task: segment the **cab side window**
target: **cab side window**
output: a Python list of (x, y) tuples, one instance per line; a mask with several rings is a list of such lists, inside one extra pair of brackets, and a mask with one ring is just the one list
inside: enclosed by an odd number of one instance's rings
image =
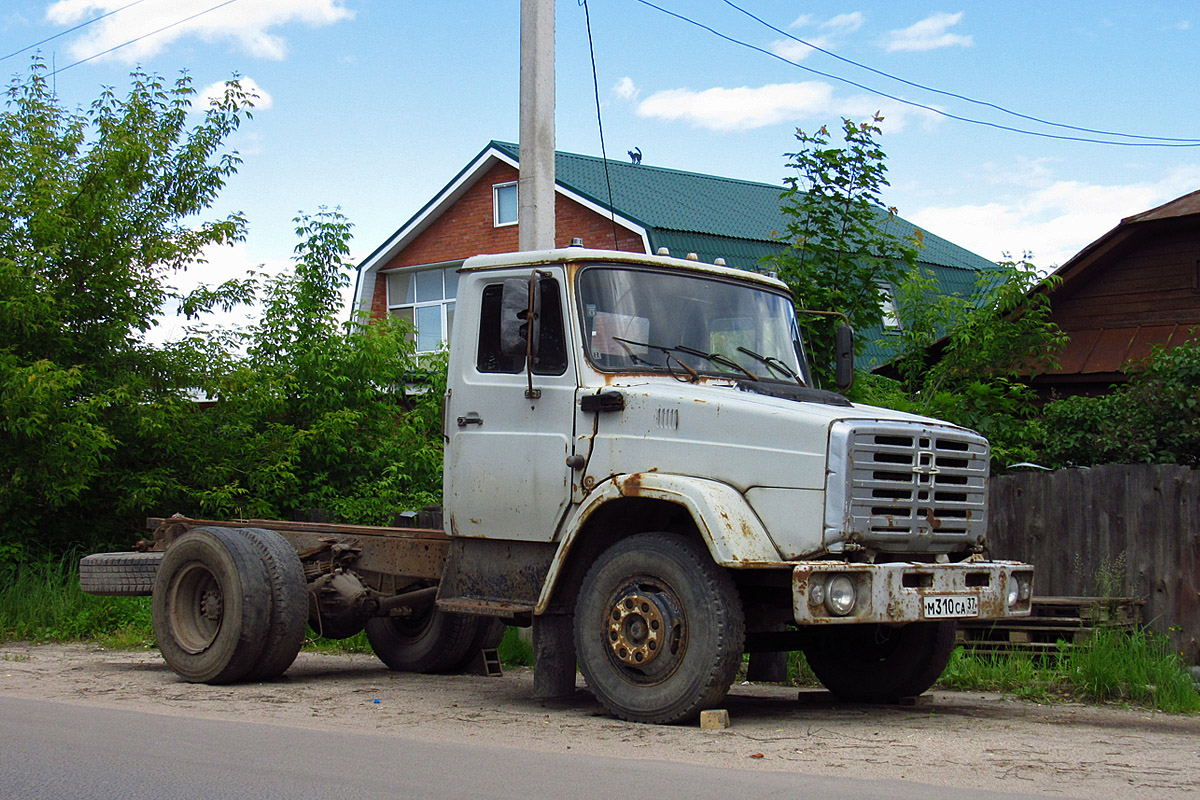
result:
[[(542, 318), (540, 328), (538, 355), (534, 358), (533, 373), (540, 375), (562, 375), (567, 367), (566, 338), (557, 280), (544, 279), (540, 281)], [(481, 318), (476, 367), (479, 372), (517, 374), (525, 369), (524, 356), (509, 356), (502, 353), (500, 345), (500, 324), (503, 283), (494, 283), (484, 288), (481, 300)]]

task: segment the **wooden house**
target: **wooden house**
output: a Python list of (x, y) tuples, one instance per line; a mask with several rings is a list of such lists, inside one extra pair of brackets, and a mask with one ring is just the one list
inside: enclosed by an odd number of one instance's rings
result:
[(1031, 379), (1042, 396), (1094, 395), (1126, 380), (1130, 364), (1149, 356), (1153, 345), (1169, 347), (1183, 343), (1200, 324), (1200, 190), (1183, 196), (1161, 206), (1123, 219), (1119, 224), (1062, 265), (1055, 273), (1061, 280), (1061, 285), (1051, 290), (1052, 319), (1070, 336), (1069, 344), (1058, 354), (1059, 366)]

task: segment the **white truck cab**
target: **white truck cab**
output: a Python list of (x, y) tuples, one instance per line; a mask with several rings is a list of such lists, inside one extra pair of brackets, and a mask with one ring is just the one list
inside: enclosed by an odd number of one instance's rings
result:
[(989, 445), (979, 434), (944, 422), (862, 405), (813, 386), (788, 287), (774, 278), (690, 260), (575, 248), (472, 258), (461, 269), (446, 396), (445, 523), (452, 544), (437, 603), (445, 610), (533, 617), (564, 616), (587, 683), (611, 712), (627, 718), (661, 722), (691, 716), (726, 690), (744, 650), (804, 649), (815, 672), (836, 694), (873, 700), (922, 692), (938, 677), (953, 646), (953, 619), (1028, 615), (1032, 567), (984, 560)]

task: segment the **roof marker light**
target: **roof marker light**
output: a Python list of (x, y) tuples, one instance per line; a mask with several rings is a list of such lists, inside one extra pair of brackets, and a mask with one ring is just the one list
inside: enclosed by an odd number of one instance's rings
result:
[(719, 266), (726, 266), (726, 261), (723, 257), (719, 257), (714, 260), (714, 265)]
[(663, 256), (669, 256), (670, 252), (668, 248), (664, 246), (657, 249), (656, 255)]
[(698, 255), (694, 252), (689, 252), (686, 256), (686, 260), (693, 261), (698, 261)]

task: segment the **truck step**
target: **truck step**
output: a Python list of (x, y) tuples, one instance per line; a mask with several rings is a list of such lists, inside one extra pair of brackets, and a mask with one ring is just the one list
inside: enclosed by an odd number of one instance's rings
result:
[(465, 672), (486, 677), (503, 677), (503, 671), (497, 648), (479, 650), (466, 669)]

